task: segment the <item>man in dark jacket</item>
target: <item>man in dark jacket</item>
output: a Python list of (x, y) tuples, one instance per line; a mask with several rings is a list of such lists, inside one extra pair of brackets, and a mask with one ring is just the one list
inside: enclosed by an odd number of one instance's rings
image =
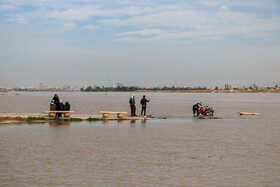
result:
[(57, 94), (55, 94), (53, 98), (54, 102), (54, 104), (58, 105), (56, 104), (58, 104), (60, 99), (59, 98)]
[[(63, 104), (61, 99), (60, 99), (58, 104), (56, 106), (56, 110), (59, 111), (63, 111), (64, 109), (64, 104)], [(56, 113), (57, 118), (58, 117), (61, 117), (62, 115), (62, 113), (60, 112), (58, 113)]]
[(135, 98), (135, 94), (133, 94), (133, 95), (130, 99), (129, 101), (131, 110), (131, 116), (136, 116), (136, 107)]
[(143, 115), (143, 111), (144, 113), (144, 117), (146, 117), (146, 110), (147, 102), (151, 101), (149, 100), (147, 100), (145, 96), (145, 94), (140, 102), (142, 106), (141, 115), (142, 117)]

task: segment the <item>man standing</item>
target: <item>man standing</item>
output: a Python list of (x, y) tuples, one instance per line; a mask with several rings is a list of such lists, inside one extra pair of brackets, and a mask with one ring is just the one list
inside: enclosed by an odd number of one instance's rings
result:
[(131, 110), (131, 116), (136, 116), (136, 107), (135, 98), (135, 94), (133, 94), (129, 101)]
[(58, 105), (60, 99), (59, 98), (57, 94), (55, 94), (53, 98), (54, 102), (54, 104)]
[(145, 96), (145, 94), (140, 102), (142, 106), (141, 115), (142, 117), (143, 115), (143, 111), (144, 113), (144, 117), (146, 117), (146, 110), (147, 102), (151, 101), (149, 100), (147, 100)]

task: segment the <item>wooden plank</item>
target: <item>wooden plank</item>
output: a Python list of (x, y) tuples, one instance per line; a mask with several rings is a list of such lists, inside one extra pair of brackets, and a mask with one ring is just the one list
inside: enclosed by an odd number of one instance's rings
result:
[(74, 113), (76, 111), (43, 111), (47, 113), (53, 112), (58, 113)]
[(98, 111), (101, 113), (118, 113), (116, 114), (121, 113), (123, 113), (124, 114), (128, 112), (121, 112), (107, 111)]
[(241, 115), (260, 115), (260, 113), (256, 113), (244, 112), (237, 112)]

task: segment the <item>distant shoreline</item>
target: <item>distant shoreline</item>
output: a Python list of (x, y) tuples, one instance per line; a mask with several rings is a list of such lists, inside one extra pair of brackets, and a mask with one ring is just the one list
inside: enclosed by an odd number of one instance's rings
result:
[(133, 92), (148, 92), (171, 93), (280, 93), (280, 90), (255, 90), (257, 91), (249, 90), (251, 91), (243, 90), (137, 90)]
[(62, 90), (56, 91), (39, 90), (33, 91), (27, 90), (25, 91), (0, 91), (1, 95), (4, 95), (9, 92), (105, 92), (103, 93), (110, 92), (144, 92), (163, 93), (280, 93), (280, 90), (140, 90), (122, 91), (118, 90), (114, 91), (113, 90), (103, 91), (60, 91)]

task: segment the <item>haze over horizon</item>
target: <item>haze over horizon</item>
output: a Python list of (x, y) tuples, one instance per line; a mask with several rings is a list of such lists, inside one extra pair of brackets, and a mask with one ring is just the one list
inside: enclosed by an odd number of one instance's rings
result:
[(122, 0), (118, 1), (82, 0), (63, 0), (59, 1), (49, 0), (0, 0), (0, 86), (35, 86), (40, 83), (51, 86), (73, 85), (82, 86), (86, 80), (89, 85), (110, 86), (113, 81), (127, 85), (149, 86), (147, 87), (172, 85), (183, 86), (221, 86), (227, 83), (241, 86), (250, 85), (257, 82), (261, 85), (273, 85), (280, 84), (280, 1), (276, 0), (214, 0), (193, 0), (189, 1), (179, 0), (132, 1)]

